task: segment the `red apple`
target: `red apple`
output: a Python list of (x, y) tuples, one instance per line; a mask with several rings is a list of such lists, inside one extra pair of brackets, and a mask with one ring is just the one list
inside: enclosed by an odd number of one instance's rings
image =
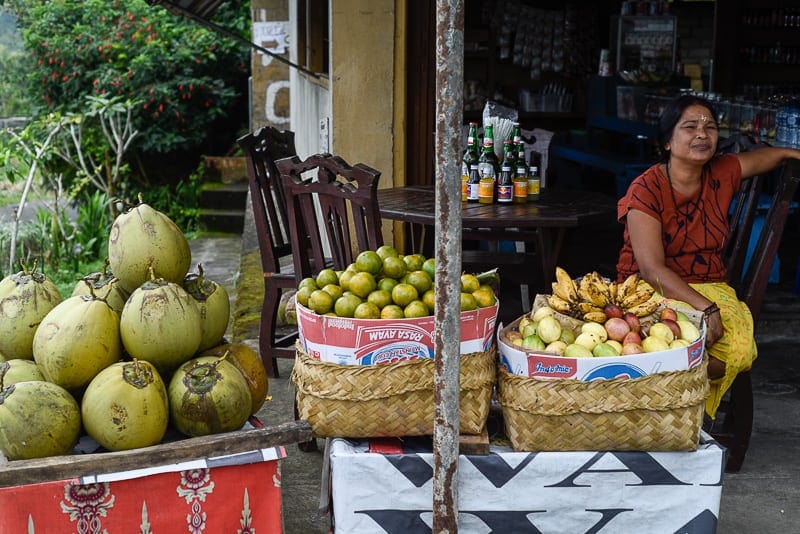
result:
[(631, 331), (627, 322), (623, 319), (619, 317), (612, 317), (607, 320), (604, 326), (608, 334), (608, 338), (621, 342)]
[(639, 354), (645, 352), (640, 344), (632, 343), (627, 344), (623, 344), (622, 355), (626, 355)]
[(631, 331), (625, 335), (622, 341), (623, 347), (628, 344), (632, 344), (641, 345), (642, 339), (638, 332)]
[(638, 316), (631, 312), (626, 312), (623, 316), (623, 318), (628, 324), (631, 330), (638, 333), (641, 329), (641, 324)]
[(672, 321), (677, 321), (677, 313), (673, 308), (665, 307), (662, 311), (660, 315), (660, 320), (668, 319)]
[(681, 333), (680, 328), (676, 321), (674, 320), (662, 318), (660, 322), (668, 326), (672, 332), (675, 338), (677, 339), (681, 337)]
[(603, 310), (607, 318), (623, 318), (623, 313), (622, 309), (618, 306), (614, 304), (607, 304)]

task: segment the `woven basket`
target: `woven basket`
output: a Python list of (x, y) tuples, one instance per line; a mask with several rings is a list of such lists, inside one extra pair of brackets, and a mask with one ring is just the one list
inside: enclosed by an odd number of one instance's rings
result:
[(498, 400), (503, 409), (506, 432), (515, 450), (522, 451), (616, 450), (665, 451), (694, 451), (697, 447), (704, 409), (704, 402), (709, 393), (706, 358), (703, 363), (690, 370), (657, 373), (634, 379), (620, 378), (592, 381), (541, 379), (511, 374), (501, 367), (498, 372)]
[[(410, 360), (404, 362), (371, 366), (343, 365), (316, 360), (307, 355), (298, 344), (296, 348), (297, 354), (291, 377), (297, 389), (297, 406), (299, 418), (308, 421), (316, 437), (396, 437), (422, 435), (433, 435), (434, 401), (433, 395), (434, 361), (426, 358)], [(462, 355), (460, 365), (460, 434), (478, 434), (482, 432), (488, 416), (496, 370), (496, 349), (494, 345), (489, 351)]]

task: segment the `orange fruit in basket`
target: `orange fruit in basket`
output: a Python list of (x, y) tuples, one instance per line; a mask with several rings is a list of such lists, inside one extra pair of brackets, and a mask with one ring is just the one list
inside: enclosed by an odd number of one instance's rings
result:
[(428, 289), (432, 288), (433, 284), (432, 278), (423, 270), (417, 270), (415, 271), (409, 272), (405, 282), (413, 286), (417, 289), (418, 294), (424, 294)]
[(435, 278), (435, 257), (430, 257), (423, 262), (422, 269), (424, 271), (433, 279)]
[(303, 306), (308, 306), (308, 300), (311, 293), (317, 289), (310, 286), (305, 286), (297, 290), (296, 297), (296, 301)]
[(345, 270), (340, 274), (339, 279), (339, 286), (345, 291), (349, 290), (349, 282), (352, 277), (358, 271), (350, 270)]
[(422, 299), (423, 303), (427, 306), (431, 315), (435, 310), (435, 289), (430, 289), (424, 293)]
[(475, 299), (478, 306), (482, 308), (487, 307), (493, 306), (496, 302), (496, 297), (493, 289), (489, 286), (481, 286), (480, 288), (472, 293), (472, 295)]
[(377, 306), (373, 303), (369, 302), (363, 302), (355, 308), (353, 317), (357, 319), (376, 319), (380, 318), (380, 311)]
[(388, 257), (398, 257), (398, 251), (393, 247), (389, 245), (381, 245), (376, 251), (379, 257), (384, 260)]
[(391, 256), (383, 259), (383, 272), (384, 276), (394, 279), (399, 279), (406, 275), (407, 271), (406, 263), (401, 259), (395, 256)]
[(480, 288), (480, 282), (474, 274), (465, 273), (460, 276), (461, 291), (468, 293), (472, 293)]
[(381, 309), (393, 302), (392, 299), (391, 292), (386, 290), (380, 289), (376, 289), (369, 294), (367, 298), (367, 302), (371, 302)]
[(388, 277), (384, 277), (379, 280), (377, 284), (377, 288), (389, 291), (391, 293), (392, 289), (400, 282), (393, 278)]
[(352, 292), (356, 295), (362, 298), (366, 298), (377, 286), (374, 276), (370, 273), (366, 272), (357, 272), (348, 280), (348, 290)]
[(399, 283), (393, 288), (391, 293), (393, 302), (399, 306), (404, 308), (411, 302), (419, 298), (419, 294), (417, 290), (413, 285), (406, 283)]
[(363, 251), (356, 256), (355, 265), (356, 269), (360, 272), (367, 272), (376, 275), (381, 272), (383, 265), (383, 260), (375, 251), (371, 251)]
[(336, 300), (334, 304), (334, 310), (337, 316), (342, 317), (347, 317), (351, 318), (354, 317), (355, 309), (363, 302), (361, 298), (351, 293), (348, 293)]
[(395, 304), (390, 304), (382, 308), (380, 318), (383, 319), (401, 319), (405, 317), (403, 309)]
[(317, 289), (321, 288), (320, 287), (316, 282), (315, 278), (311, 277), (307, 277), (307, 278), (302, 279), (300, 283), (298, 285), (298, 290), (303, 288), (304, 287), (309, 286), (312, 290)]
[(333, 309), (334, 301), (333, 297), (325, 291), (319, 289), (312, 291), (308, 298), (308, 308), (321, 315), (329, 312)]
[(407, 266), (408, 271), (412, 271), (421, 270), (423, 265), (426, 258), (421, 254), (411, 254), (403, 257), (403, 259)]
[(337, 284), (330, 283), (325, 285), (322, 289), (331, 295), (335, 301), (341, 297), (343, 293), (343, 289)]
[(404, 307), (403, 311), (406, 318), (413, 318), (426, 317), (430, 314), (426, 305), (420, 300), (414, 300)]
[(473, 294), (464, 292), (461, 292), (461, 311), (468, 311), (476, 309), (478, 306), (477, 302)]
[(335, 271), (331, 268), (327, 268), (320, 271), (317, 275), (315, 280), (318, 288), (322, 288), (329, 284), (339, 284), (339, 278)]

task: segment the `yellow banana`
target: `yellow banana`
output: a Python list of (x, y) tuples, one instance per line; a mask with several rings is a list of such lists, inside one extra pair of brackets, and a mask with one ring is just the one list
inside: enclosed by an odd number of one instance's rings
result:
[(554, 293), (555, 293), (568, 302), (576, 302), (578, 299), (577, 289), (573, 280), (567, 272), (562, 268), (556, 265), (556, 283), (560, 291), (556, 292), (554, 287)]
[(598, 272), (594, 271), (591, 274), (593, 284), (597, 286), (598, 289), (602, 294), (604, 298), (608, 303), (612, 302), (611, 292), (610, 290), (609, 283)]
[(625, 309), (626, 312), (630, 312), (640, 317), (643, 317), (651, 314), (655, 312), (659, 305), (659, 299), (651, 299), (629, 308)]
[(655, 292), (655, 290), (652, 285), (651, 285), (646, 281), (642, 279), (639, 279), (636, 285), (636, 289), (639, 290), (646, 290), (650, 291)]
[[(654, 293), (653, 288), (648, 285), (647, 288), (638, 289), (624, 299), (621, 304), (623, 310), (630, 308), (643, 303), (650, 299)], [(641, 285), (636, 287), (642, 287)]]
[(552, 290), (552, 294), (567, 302), (571, 302), (569, 297), (569, 293), (561, 286), (556, 282), (551, 283)]
[(637, 284), (639, 280), (639, 273), (633, 273), (627, 277), (620, 285), (617, 291), (616, 303), (621, 304), (624, 299), (635, 291)]
[(609, 302), (607, 285), (603, 281), (603, 284), (598, 283), (597, 278), (590, 273), (584, 277), (589, 279), (588, 283), (586, 284), (584, 292), (589, 301), (595, 306), (602, 308), (608, 304)]
[(590, 276), (586, 275), (581, 278), (577, 288), (578, 295), (579, 297), (579, 301), (585, 302), (593, 305), (591, 295), (589, 290), (589, 286), (591, 282)]
[(591, 303), (591, 302), (582, 301), (577, 304), (577, 307), (581, 314), (584, 314), (592, 312), (603, 312), (603, 308), (602, 308)]
[(593, 322), (603, 324), (607, 319), (605, 313), (601, 311), (599, 312), (594, 311), (583, 314), (583, 320), (587, 322)]
[(568, 314), (572, 312), (570, 303), (557, 295), (555, 294), (547, 296), (548, 305), (555, 310), (561, 313)]
[(619, 284), (615, 281), (613, 281), (608, 284), (610, 296), (611, 303), (616, 303), (617, 296), (619, 288)]

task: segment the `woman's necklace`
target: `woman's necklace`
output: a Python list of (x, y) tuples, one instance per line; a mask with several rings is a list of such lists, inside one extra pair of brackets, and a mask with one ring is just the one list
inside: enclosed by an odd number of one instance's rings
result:
[(670, 163), (666, 162), (666, 173), (670, 188), (670, 192), (676, 212), (684, 216), (684, 217), (688, 222), (692, 222), (693, 220), (694, 213), (698, 211), (704, 185), (705, 171), (706, 171), (705, 166), (701, 173), (700, 187), (696, 198), (688, 203), (683, 211), (679, 209), (670, 173)]

